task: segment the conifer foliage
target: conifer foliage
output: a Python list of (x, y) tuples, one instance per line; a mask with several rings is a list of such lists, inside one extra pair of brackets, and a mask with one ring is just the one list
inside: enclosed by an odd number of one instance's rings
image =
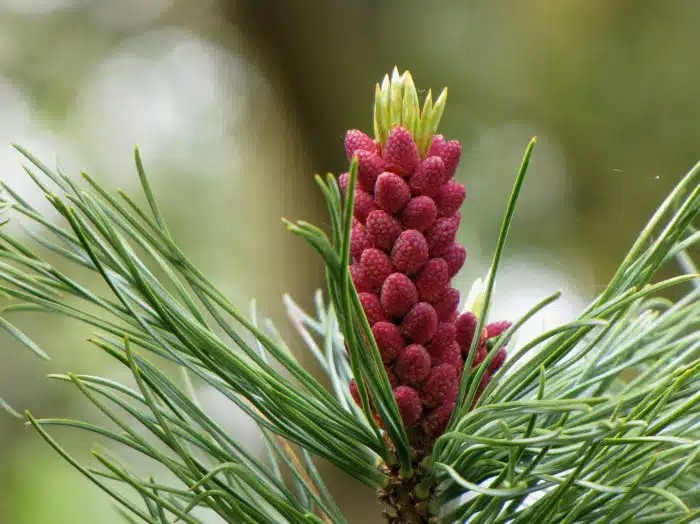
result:
[[(451, 281), (466, 261), (467, 249), (455, 241), (462, 215), (466, 189), (455, 176), (463, 147), (437, 134), (448, 91), (420, 104), (411, 75), (395, 71), (376, 87), (373, 136), (351, 129), (344, 140), (349, 169), (340, 176), (315, 177), (327, 203), (331, 226), (328, 232), (304, 221), (284, 223), (320, 255), (326, 266), (327, 290), (316, 293), (314, 313), (305, 312), (289, 297), (284, 298), (290, 320), (327, 377), (317, 380), (297, 360), (271, 324), (234, 305), (179, 248), (156, 201), (138, 151), (134, 158), (147, 206), (120, 191), (110, 192), (85, 173), (82, 182), (48, 166), (19, 146), (29, 163), (26, 171), (61, 217), (46, 217), (4, 182), (0, 210), (8, 219), (34, 223), (26, 238), (0, 229), (0, 290), (6, 295), (0, 325), (42, 359), (62, 348), (43, 349), (10, 321), (14, 315), (54, 313), (73, 319), (95, 350), (106, 353), (134, 376), (129, 386), (104, 377), (68, 373), (49, 376), (72, 387), (106, 416), (107, 422), (37, 417), (25, 411), (26, 422), (54, 449), (98, 487), (110, 494), (127, 522), (170, 523), (347, 523), (314, 462), (320, 457), (376, 491), (387, 523), (688, 523), (700, 521), (700, 281), (690, 253), (699, 239), (700, 163), (684, 176), (641, 232), (606, 288), (572, 321), (515, 345), (514, 337), (524, 322), (559, 298), (555, 292), (518, 319), (488, 320), (492, 292), (535, 142), (529, 144), (515, 180), (487, 278), (476, 282), (465, 301)], [(266, 453), (262, 458), (237, 442), (197, 400), (197, 387), (214, 388), (258, 424)], [(95, 461), (85, 465), (69, 454), (52, 434), (57, 425), (95, 434), (111, 449), (131, 448), (149, 463), (150, 476), (131, 470), (113, 452), (93, 451)], [(88, 269), (108, 285), (98, 290), (77, 279)], [(655, 280), (659, 268), (676, 264), (682, 274), (665, 280)], [(0, 399), (0, 408), (17, 417), (22, 416)], [(84, 271), (61, 270), (69, 264)], [(664, 297), (673, 288), (675, 301)]]

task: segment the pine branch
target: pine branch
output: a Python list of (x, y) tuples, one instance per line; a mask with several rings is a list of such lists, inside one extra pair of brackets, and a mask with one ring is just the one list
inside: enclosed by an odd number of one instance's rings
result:
[[(153, 202), (151, 217), (126, 196), (121, 202), (85, 175), (95, 192), (82, 192), (70, 179), (52, 171), (26, 153), (48, 180), (43, 182), (30, 170), (49, 200), (69, 224), (69, 230), (48, 227), (56, 240), (41, 239), (44, 247), (100, 274), (114, 295), (104, 298), (89, 290), (4, 233), (0, 233), (2, 265), (0, 289), (20, 303), (8, 305), (5, 313), (29, 310), (62, 314), (82, 321), (102, 331), (90, 340), (95, 346), (130, 368), (139, 385), (140, 393), (100, 378), (68, 375), (57, 377), (72, 383), (122, 429), (120, 433), (74, 421), (31, 419), (37, 428), (59, 424), (90, 430), (128, 446), (165, 465), (183, 484), (186, 504), (208, 507), (229, 522), (245, 516), (256, 522), (279, 522), (280, 515), (292, 522), (303, 522), (317, 507), (325, 517), (341, 523), (343, 518), (326, 494), (324, 502), (318, 494), (319, 489), (306, 473), (295, 478), (300, 497), (289, 492), (280, 478), (265, 474), (265, 468), (223, 432), (159, 367), (134, 350), (138, 348), (173, 362), (223, 394), (263, 428), (328, 460), (364, 483), (377, 488), (385, 482), (382, 474), (375, 469), (373, 454), (383, 452), (385, 444), (305, 371), (285, 349), (243, 316), (182, 254), (167, 232)], [(115, 414), (113, 405), (122, 408), (180, 458), (170, 459), (140, 435), (131, 421)], [(49, 222), (23, 202), (4, 200), (15, 211), (46, 226)], [(5, 327), (32, 350), (42, 350), (3, 317)], [(298, 474), (288, 446), (272, 448)], [(121, 475), (121, 479), (143, 494), (144, 481)], [(291, 381), (267, 363), (273, 357), (293, 377)], [(219, 464), (232, 465), (225, 476), (207, 476)], [(253, 348), (245, 341), (243, 330), (254, 336), (260, 348)], [(66, 191), (61, 198), (49, 190), (49, 182)], [(207, 461), (195, 459), (190, 448), (207, 455)], [(147, 195), (151, 192), (141, 166), (141, 179)], [(213, 321), (227, 338), (222, 338), (209, 323)], [(115, 476), (124, 469), (109, 462)], [(165, 511), (175, 515), (177, 506), (170, 504)], [(258, 508), (260, 496), (266, 502), (264, 511)], [(79, 299), (79, 305), (69, 305), (67, 298)], [(104, 482), (93, 476), (92, 480), (104, 488)], [(136, 255), (138, 247), (146, 256)], [(16, 271), (10, 262), (22, 267)]]
[[(0, 290), (9, 300), (0, 317), (2, 327), (41, 358), (48, 354), (7, 319), (17, 313), (53, 313), (77, 320), (96, 330), (88, 342), (130, 371), (135, 388), (95, 375), (56, 374), (49, 377), (72, 386), (107, 417), (108, 424), (26, 415), (29, 423), (61, 456), (114, 499), (126, 521), (199, 523), (214, 515), (224, 522), (346, 522), (312, 460), (320, 456), (378, 493), (388, 522), (546, 523), (691, 522), (700, 517), (700, 276), (689, 252), (700, 238), (696, 225), (700, 209), (700, 163), (689, 172), (652, 216), (604, 291), (575, 319), (518, 346), (514, 342), (523, 323), (558, 299), (555, 292), (514, 322), (488, 322), (493, 287), (534, 145), (531, 141), (516, 179), (487, 279), (476, 283), (461, 314), (456, 311), (460, 295), (448, 283), (464, 262), (464, 248), (454, 243), (465, 188), (451, 179), (459, 161), (460, 145), (435, 134), (446, 103), (446, 89), (433, 101), (430, 91), (421, 107), (411, 75), (394, 70), (375, 91), (374, 139), (355, 129), (347, 134), (348, 174), (315, 178), (328, 205), (331, 227), (327, 233), (303, 221), (284, 223), (320, 254), (326, 266), (327, 290), (316, 294), (314, 314), (303, 311), (289, 296), (284, 298), (290, 321), (329, 380), (330, 391), (302, 367), (269, 321), (260, 323), (254, 303), (247, 317), (180, 250), (159, 207), (137, 150), (134, 159), (147, 207), (120, 191), (111, 193), (85, 173), (81, 184), (17, 147), (32, 165), (24, 169), (63, 219), (50, 221), (3, 182), (0, 212), (41, 225), (42, 234), (27, 232), (39, 250), (0, 229)], [(149, 459), (167, 481), (136, 473), (108, 451), (92, 451), (97, 468), (77, 462), (48, 432), (55, 426), (74, 428), (126, 447)], [(230, 436), (198, 402), (193, 383), (217, 390), (257, 424), (265, 447), (265, 462)], [(92, 272), (107, 284), (107, 295), (87, 287), (50, 263), (54, 258)], [(685, 274), (654, 282), (659, 269), (674, 260)], [(663, 295), (671, 287), (680, 298), (672, 302)], [(19, 417), (1, 398), (0, 408)]]

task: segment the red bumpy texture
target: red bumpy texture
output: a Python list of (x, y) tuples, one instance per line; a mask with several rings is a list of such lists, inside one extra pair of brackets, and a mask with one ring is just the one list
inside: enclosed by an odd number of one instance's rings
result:
[[(467, 195), (464, 186), (453, 180), (461, 155), (461, 147), (458, 141), (447, 141), (440, 135), (435, 136), (427, 154), (422, 158), (410, 131), (398, 126), (391, 131), (384, 148), (361, 131), (351, 130), (346, 134), (345, 149), (348, 159), (358, 158), (358, 186), (356, 190), (351, 249), (352, 263), (350, 271), (394, 392), (405, 427), (419, 427), (431, 438), (442, 434), (455, 408), (459, 385), (479, 319), (471, 313), (457, 315), (460, 293), (450, 284), (466, 260), (466, 249), (454, 240), (461, 221), (459, 210)], [(510, 327), (510, 322), (496, 322), (486, 326), (479, 337), (470, 373), (489, 357), (490, 363), (479, 384), (479, 395), (505, 361), (507, 352), (503, 348), (490, 358), (487, 341), (499, 336)], [(340, 189), (345, 193), (348, 185), (348, 173), (339, 176)], [(355, 381), (350, 386), (353, 397), (359, 402)]]

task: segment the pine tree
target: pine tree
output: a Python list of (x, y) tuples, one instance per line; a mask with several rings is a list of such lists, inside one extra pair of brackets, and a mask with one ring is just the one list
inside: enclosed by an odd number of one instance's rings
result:
[[(9, 216), (44, 227), (32, 240), (65, 261), (99, 274), (111, 292), (106, 296), (79, 283), (41, 257), (28, 243), (0, 230), (0, 288), (10, 299), (0, 318), (3, 327), (43, 359), (48, 355), (6, 318), (20, 312), (55, 313), (78, 320), (97, 331), (88, 341), (127, 368), (135, 378), (135, 389), (98, 375), (50, 375), (73, 386), (108, 418), (112, 425), (26, 415), (28, 423), (75, 468), (113, 497), (127, 522), (200, 522), (209, 513), (228, 523), (346, 522), (313, 461), (321, 457), (378, 493), (387, 522), (551, 523), (685, 523), (700, 521), (700, 279), (688, 251), (700, 237), (694, 223), (700, 213), (700, 163), (686, 175), (656, 211), (601, 294), (577, 318), (517, 347), (512, 342), (522, 324), (558, 298), (558, 292), (537, 304), (521, 319), (488, 321), (492, 290), (535, 142), (528, 145), (513, 188), (487, 279), (477, 282), (466, 300), (449, 283), (465, 262), (466, 250), (455, 241), (466, 189), (454, 180), (462, 146), (436, 133), (448, 92), (420, 104), (411, 75), (394, 70), (376, 89), (373, 136), (351, 129), (345, 137), (348, 173), (315, 177), (326, 201), (332, 227), (328, 233), (304, 221), (284, 223), (318, 252), (326, 266), (327, 290), (317, 292), (314, 313), (305, 312), (289, 297), (284, 297), (291, 322), (329, 379), (329, 390), (305, 369), (272, 327), (261, 329), (254, 308), (248, 315), (226, 298), (178, 247), (157, 204), (137, 149), (135, 166), (149, 206), (145, 209), (123, 192), (111, 193), (85, 173), (83, 185), (17, 147), (33, 166), (26, 171), (66, 223), (45, 217), (4, 182), (0, 205)], [(78, 463), (50, 434), (52, 426), (68, 426), (133, 449), (171, 472), (166, 482), (136, 474), (110, 453), (94, 451), (95, 464)], [(263, 460), (238, 443), (201, 407), (192, 388), (193, 381), (215, 389), (258, 424), (267, 455)], [(659, 267), (677, 260), (685, 274), (654, 282)], [(665, 299), (662, 292), (674, 286), (678, 300)], [(168, 372), (163, 359), (183, 375)], [(21, 416), (0, 400), (7, 413)]]

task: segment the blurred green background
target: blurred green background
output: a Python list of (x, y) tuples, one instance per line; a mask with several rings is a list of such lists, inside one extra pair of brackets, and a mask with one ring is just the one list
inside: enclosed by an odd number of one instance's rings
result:
[[(50, 163), (56, 154), (67, 172), (85, 170), (110, 187), (138, 192), (131, 147), (138, 142), (164, 211), (185, 251), (241, 306), (256, 296), (259, 310), (284, 326), (281, 294), (288, 291), (306, 306), (322, 280), (322, 267), (304, 244), (284, 231), (279, 217), (302, 218), (327, 226), (323, 204), (313, 181), (313, 173), (344, 170), (343, 135), (347, 128), (370, 130), (374, 84), (395, 65), (411, 70), (419, 89), (449, 87), (450, 94), (441, 132), (463, 142), (463, 163), (457, 177), (468, 189), (460, 240), (467, 246), (470, 258), (457, 283), (465, 295), (472, 280), (485, 272), (522, 151), (532, 135), (540, 138), (498, 284), (494, 315), (512, 318), (558, 288), (566, 297), (539, 323), (568, 319), (604, 285), (651, 211), (700, 156), (700, 65), (697, 32), (700, 21), (700, 2), (568, 1), (535, 0), (500, 2), (325, 0), (0, 0), (0, 175), (36, 205), (51, 212), (23, 174), (21, 157), (8, 146), (18, 141)], [(110, 501), (48, 449), (30, 429), (0, 413), (0, 524), (119, 523)], [(56, 318), (24, 317), (19, 323), (53, 356), (51, 362), (41, 362), (3, 333), (0, 337), (0, 394), (16, 408), (29, 408), (38, 416), (93, 416), (74, 389), (45, 379), (46, 373), (71, 371), (125, 377), (85, 341), (90, 328)], [(374, 522), (378, 511), (371, 493), (350, 483), (346, 477), (327, 468), (327, 477), (352, 522)], [(207, 405), (251, 446), (259, 445), (256, 433), (231, 407), (213, 395)], [(64, 446), (82, 457), (94, 441), (88, 436), (55, 431)]]

